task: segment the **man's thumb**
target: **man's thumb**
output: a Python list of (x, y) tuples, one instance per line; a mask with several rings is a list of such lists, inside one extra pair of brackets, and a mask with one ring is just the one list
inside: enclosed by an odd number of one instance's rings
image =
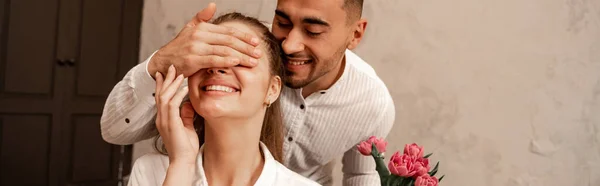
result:
[(211, 3), (208, 4), (208, 6), (196, 14), (196, 15), (195, 19), (199, 22), (206, 22), (210, 20), (214, 15), (216, 11), (216, 4), (211, 2)]

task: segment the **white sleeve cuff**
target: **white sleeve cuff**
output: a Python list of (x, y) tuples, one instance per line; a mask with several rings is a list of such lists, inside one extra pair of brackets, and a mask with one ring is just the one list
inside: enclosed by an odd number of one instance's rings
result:
[(152, 106), (156, 105), (155, 104), (154, 94), (156, 87), (156, 82), (154, 78), (149, 74), (148, 69), (148, 65), (151, 58), (153, 57), (154, 53), (143, 62), (134, 67), (134, 71), (132, 79), (132, 85), (130, 85), (134, 88), (135, 96)]

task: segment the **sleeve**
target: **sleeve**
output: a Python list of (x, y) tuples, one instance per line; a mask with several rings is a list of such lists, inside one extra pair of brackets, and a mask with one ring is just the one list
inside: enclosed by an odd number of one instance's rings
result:
[(154, 124), (154, 119), (157, 111), (155, 107), (154, 93), (155, 87), (155, 80), (149, 74), (147, 70), (147, 65), (152, 56), (147, 59), (147, 60), (131, 69), (125, 76), (113, 89), (110, 93), (106, 101), (100, 123), (102, 136), (104, 140), (110, 143), (122, 145), (131, 144), (149, 138), (158, 134)]
[[(361, 155), (356, 148), (352, 148), (345, 152), (342, 159), (343, 185), (346, 186), (353, 186), (380, 185), (380, 179), (375, 167), (375, 163), (372, 157)], [(384, 106), (380, 115), (371, 129), (369, 136), (387, 137), (394, 123), (395, 117), (395, 106), (390, 96), (389, 99), (384, 102)]]

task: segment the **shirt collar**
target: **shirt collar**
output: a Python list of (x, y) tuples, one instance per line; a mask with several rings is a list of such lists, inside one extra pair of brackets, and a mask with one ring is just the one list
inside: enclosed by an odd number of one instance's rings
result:
[[(260, 142), (260, 147), (265, 161), (263, 167), (262, 171), (259, 177), (254, 185), (256, 186), (275, 185), (276, 172), (277, 168), (277, 163), (276, 161), (264, 143)], [(199, 179), (197, 179), (194, 185), (199, 185), (208, 186), (206, 175), (203, 168), (203, 150), (204, 144), (200, 149), (199, 154), (197, 157), (197, 167), (196, 171)]]

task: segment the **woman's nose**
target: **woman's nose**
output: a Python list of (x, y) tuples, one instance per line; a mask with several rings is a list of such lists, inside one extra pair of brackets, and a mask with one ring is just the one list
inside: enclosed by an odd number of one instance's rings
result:
[(228, 68), (208, 68), (207, 71), (209, 74), (226, 74), (230, 72), (230, 69)]

